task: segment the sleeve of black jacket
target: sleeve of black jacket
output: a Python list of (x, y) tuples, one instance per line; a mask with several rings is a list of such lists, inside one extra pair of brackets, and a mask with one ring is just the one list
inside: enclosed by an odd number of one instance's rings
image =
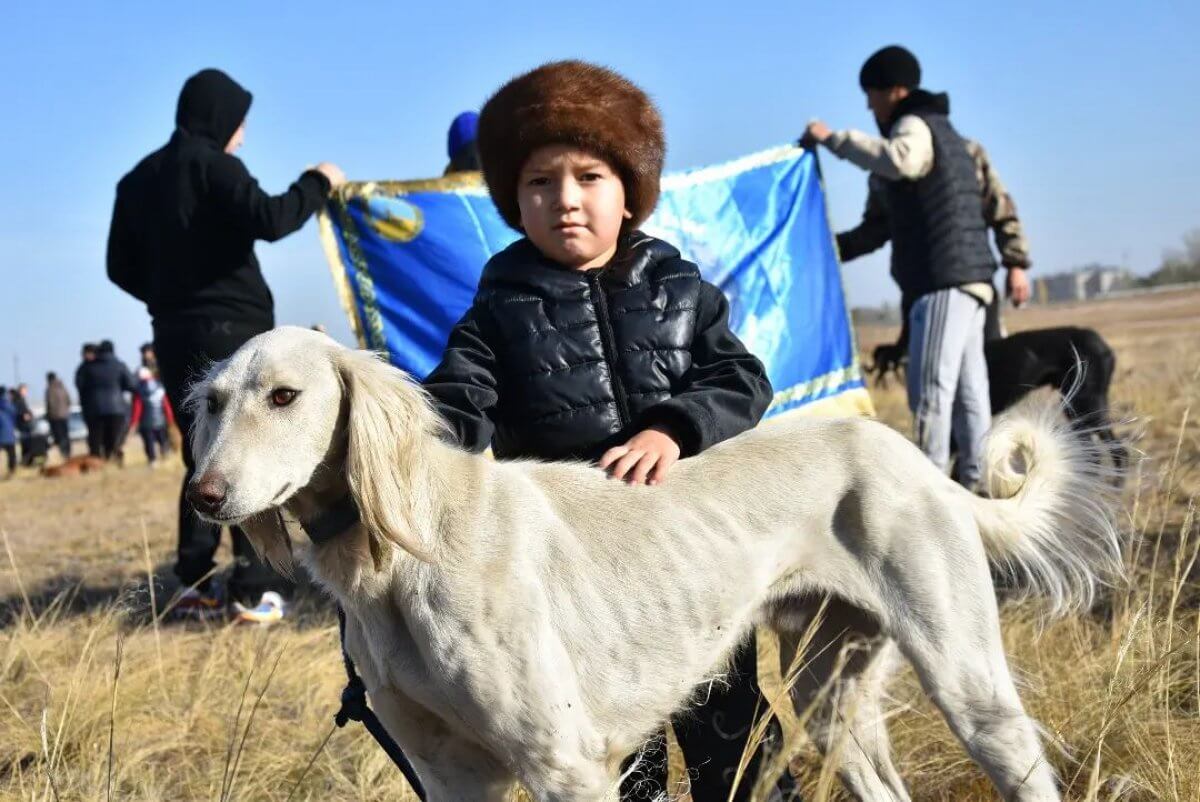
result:
[(114, 204), (107, 246), (106, 258), (107, 274), (110, 280), (123, 290), (139, 300), (145, 301), (148, 293), (144, 265), (139, 261), (120, 194), (119, 192)]
[(718, 287), (702, 281), (696, 333), (691, 349), (692, 365), (684, 375), (682, 389), (671, 398), (647, 410), (640, 423), (643, 428), (662, 427), (679, 442), (682, 457), (689, 457), (754, 427), (763, 416), (773, 397), (773, 391), (762, 362), (751, 354), (730, 329), (728, 301)]
[(860, 224), (854, 228), (837, 234), (836, 239), (840, 261), (848, 262), (879, 249), (890, 240), (890, 233), (887, 210), (879, 188), (873, 180), (869, 184), (868, 196)]
[(482, 322), (485, 312), (473, 305), (456, 325), (451, 333), (440, 363), (425, 379), (424, 384), (440, 414), (450, 426), (457, 442), (461, 447), (474, 453), (484, 452), (491, 444), (494, 428), (490, 415), (497, 402), (496, 358), (484, 334)]
[(273, 242), (299, 229), (325, 202), (331, 185), (324, 175), (314, 170), (305, 171), (283, 194), (273, 196), (264, 192), (239, 159), (232, 156), (226, 156), (213, 162), (209, 173), (210, 189), (218, 205), (225, 210), (233, 224), (254, 238)]

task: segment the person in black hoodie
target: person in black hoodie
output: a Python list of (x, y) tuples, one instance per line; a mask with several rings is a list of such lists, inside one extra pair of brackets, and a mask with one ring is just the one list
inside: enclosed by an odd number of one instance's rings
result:
[[(870, 172), (872, 193), (883, 202), (892, 249), (890, 270), (904, 297), (910, 299), (908, 401), (915, 418), (916, 442), (937, 466), (949, 471), (952, 434), (958, 447), (957, 476), (964, 485), (973, 487), (980, 477), (983, 439), (991, 423), (987, 365), (984, 358), (984, 327), (986, 311), (994, 296), (992, 276), (998, 266), (990, 246), (977, 167), (967, 142), (949, 121), (949, 96), (920, 89), (921, 71), (916, 56), (901, 46), (888, 46), (874, 53), (861, 67), (859, 82), (882, 135), (878, 137), (854, 130), (833, 131), (820, 121), (810, 123), (804, 136)], [(1009, 269), (1009, 292), (1018, 303), (1029, 294), (1024, 268)], [(850, 231), (838, 236), (839, 251), (846, 260), (862, 255)]]
[[(188, 78), (179, 96), (173, 134), (166, 145), (145, 158), (118, 183), (108, 243), (107, 268), (111, 281), (146, 304), (153, 321), (154, 349), (168, 398), (183, 400), (189, 383), (213, 361), (229, 357), (242, 343), (274, 326), (273, 300), (253, 251), (256, 240), (275, 241), (299, 229), (344, 179), (341, 169), (327, 162), (305, 171), (282, 195), (267, 195), (234, 153), (244, 140), (244, 122), (253, 96), (222, 71), (208, 68)], [(219, 540), (220, 528), (198, 520), (181, 491), (177, 575), (187, 589), (176, 608), (185, 614), (208, 618), (221, 612), (208, 580)], [(237, 563), (228, 590), (238, 616), (248, 620), (273, 621), (282, 616), (282, 595), (289, 585), (259, 559), (239, 529), (231, 531)], [(194, 466), (188, 434), (193, 416), (179, 403), (179, 421), (184, 431), (185, 489)]]
[[(580, 460), (592, 462), (615, 478), (646, 485), (666, 481), (673, 464), (756, 426), (774, 396), (764, 368), (730, 330), (728, 300), (674, 246), (636, 230), (656, 205), (665, 147), (660, 115), (643, 91), (615, 72), (578, 61), (547, 64), (504, 85), (483, 108), (478, 125), (478, 151), (490, 194), (505, 222), (526, 235), (486, 263), (474, 302), (451, 333), (443, 358), (423, 383), (460, 445), (476, 453), (490, 447), (498, 459)], [(674, 724), (692, 776), (690, 793), (696, 802), (726, 802), (759, 705), (753, 638), (737, 651), (727, 687), (703, 688), (701, 701)], [(644, 751), (641, 770), (624, 785), (622, 799), (652, 798), (666, 791), (665, 764), (660, 747)], [(754, 753), (734, 800), (747, 800), (762, 757)], [(780, 777), (772, 799), (791, 798), (791, 775)], [(630, 542), (630, 559), (636, 559), (637, 543)]]

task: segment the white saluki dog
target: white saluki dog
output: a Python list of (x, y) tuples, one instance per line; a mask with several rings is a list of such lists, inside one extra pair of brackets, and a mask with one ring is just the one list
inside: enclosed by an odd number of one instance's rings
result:
[[(189, 496), (207, 520), (241, 527), (272, 565), (291, 567), (290, 519), (307, 526), (351, 498), (361, 515), (338, 535), (308, 548), (307, 564), (346, 611), (345, 642), (385, 728), (410, 756), (432, 801), (498, 800), (517, 779), (540, 801), (599, 800), (613, 795), (621, 761), (687, 702), (698, 685), (723, 671), (729, 653), (758, 622), (794, 636), (817, 599), (828, 596), (884, 634), (841, 682), (864, 688), (850, 715), (828, 717), (854, 730), (838, 757), (843, 780), (863, 800), (908, 799), (891, 760), (877, 700), (898, 648), (967, 750), (1008, 800), (1058, 800), (1057, 783), (1015, 689), (1004, 656), (989, 560), (1018, 569), (1060, 608), (1088, 603), (1098, 582), (1119, 570), (1119, 544), (1104, 492), (1081, 440), (1055, 421), (1056, 410), (1026, 411), (998, 422), (988, 441), (986, 476), (994, 501), (973, 495), (946, 478), (902, 435), (872, 420), (786, 417), (677, 464), (667, 483), (629, 487), (589, 465), (494, 461), (445, 444), (440, 420), (419, 385), (371, 353), (346, 349), (323, 334), (285, 327), (253, 338), (194, 387), (196, 469)], [(801, 685), (797, 704), (813, 698)]]

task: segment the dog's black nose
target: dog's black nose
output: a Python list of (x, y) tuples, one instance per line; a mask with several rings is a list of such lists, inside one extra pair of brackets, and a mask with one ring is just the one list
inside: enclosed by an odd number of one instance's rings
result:
[(197, 511), (210, 514), (216, 512), (224, 503), (228, 487), (227, 483), (220, 477), (210, 473), (206, 473), (190, 483), (186, 495), (188, 500)]

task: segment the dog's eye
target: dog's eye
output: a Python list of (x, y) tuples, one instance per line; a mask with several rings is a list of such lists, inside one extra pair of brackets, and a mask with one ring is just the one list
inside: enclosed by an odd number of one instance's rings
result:
[(209, 414), (215, 414), (218, 410), (218, 402), (215, 396), (210, 395), (206, 397), (206, 409)]
[(284, 388), (278, 388), (273, 391), (271, 395), (271, 401), (274, 406), (281, 407), (287, 406), (295, 400), (299, 393), (298, 391)]

